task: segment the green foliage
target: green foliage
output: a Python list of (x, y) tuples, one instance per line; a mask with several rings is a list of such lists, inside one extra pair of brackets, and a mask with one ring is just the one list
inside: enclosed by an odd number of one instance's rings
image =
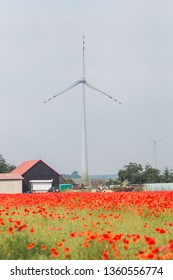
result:
[(161, 182), (168, 183), (169, 183), (173, 182), (173, 171), (168, 169), (168, 167), (166, 167), (161, 177)]
[(118, 176), (118, 180), (119, 180), (123, 183), (125, 180), (129, 182), (131, 184), (138, 184), (143, 183), (143, 178), (142, 173), (143, 169), (141, 164), (134, 163), (130, 162), (128, 165), (124, 166), (124, 168), (120, 170), (119, 169)]
[(161, 179), (160, 172), (159, 170), (151, 167), (151, 165), (146, 165), (145, 167), (145, 171), (143, 173), (144, 183), (160, 183)]
[(7, 164), (6, 158), (5, 160), (1, 154), (0, 155), (0, 173), (6, 173), (11, 172), (14, 168), (15, 170), (15, 166), (8, 163)]
[(70, 176), (72, 178), (80, 178), (80, 177), (77, 171), (73, 171)]
[(120, 181), (122, 185), (124, 181), (128, 181), (129, 184), (135, 184), (154, 183), (169, 183), (173, 182), (173, 171), (168, 169), (168, 167), (166, 167), (162, 175), (160, 171), (160, 170), (153, 168), (151, 165), (147, 164), (143, 170), (143, 168), (141, 164), (134, 163), (130, 162), (128, 165), (124, 166), (124, 168), (119, 170), (118, 175), (118, 180), (117, 178), (118, 183)]

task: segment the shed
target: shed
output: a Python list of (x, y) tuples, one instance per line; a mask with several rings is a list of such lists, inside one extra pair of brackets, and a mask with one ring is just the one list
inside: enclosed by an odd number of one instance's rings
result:
[(56, 188), (58, 188), (60, 183), (65, 183), (65, 181), (60, 174), (53, 169), (51, 167), (41, 160), (28, 160), (30, 161), (25, 161), (11, 172), (12, 173), (17, 173), (21, 175), (24, 179), (23, 182), (23, 186), (22, 191), (25, 192), (29, 192), (30, 190), (30, 181), (35, 180), (52, 180), (52, 186)]
[(0, 173), (0, 193), (13, 194), (18, 193), (22, 193), (22, 185), (23, 177), (21, 175), (14, 173)]

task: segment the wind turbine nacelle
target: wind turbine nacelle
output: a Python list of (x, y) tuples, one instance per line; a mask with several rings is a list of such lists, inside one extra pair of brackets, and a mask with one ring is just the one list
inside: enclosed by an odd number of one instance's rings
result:
[(86, 83), (85, 77), (82, 77), (80, 81), (82, 83)]

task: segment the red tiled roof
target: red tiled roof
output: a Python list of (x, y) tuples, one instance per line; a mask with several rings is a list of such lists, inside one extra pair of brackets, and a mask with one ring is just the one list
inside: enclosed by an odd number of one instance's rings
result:
[(22, 176), (16, 173), (0, 173), (0, 180), (20, 180), (18, 179), (22, 180), (24, 178)]
[(24, 162), (12, 171), (11, 173), (17, 173), (21, 175), (25, 174), (25, 173), (37, 163), (41, 160), (28, 160), (30, 161), (26, 161)]

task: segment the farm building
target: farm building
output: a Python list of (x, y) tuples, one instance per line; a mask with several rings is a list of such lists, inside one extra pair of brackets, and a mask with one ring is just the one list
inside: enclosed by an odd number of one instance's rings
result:
[(44, 184), (44, 181), (51, 180), (52, 180), (52, 186), (58, 188), (59, 184), (61, 183), (65, 183), (65, 181), (62, 177), (62, 176), (41, 160), (30, 160), (24, 162), (16, 168), (11, 172), (12, 174), (16, 173), (21, 175), (24, 179), (23, 178), (23, 183), (22, 192), (30, 192), (31, 182), (36, 181), (42, 181)]
[(23, 177), (21, 175), (13, 173), (0, 173), (0, 193), (12, 194), (17, 193), (22, 193), (22, 185)]

